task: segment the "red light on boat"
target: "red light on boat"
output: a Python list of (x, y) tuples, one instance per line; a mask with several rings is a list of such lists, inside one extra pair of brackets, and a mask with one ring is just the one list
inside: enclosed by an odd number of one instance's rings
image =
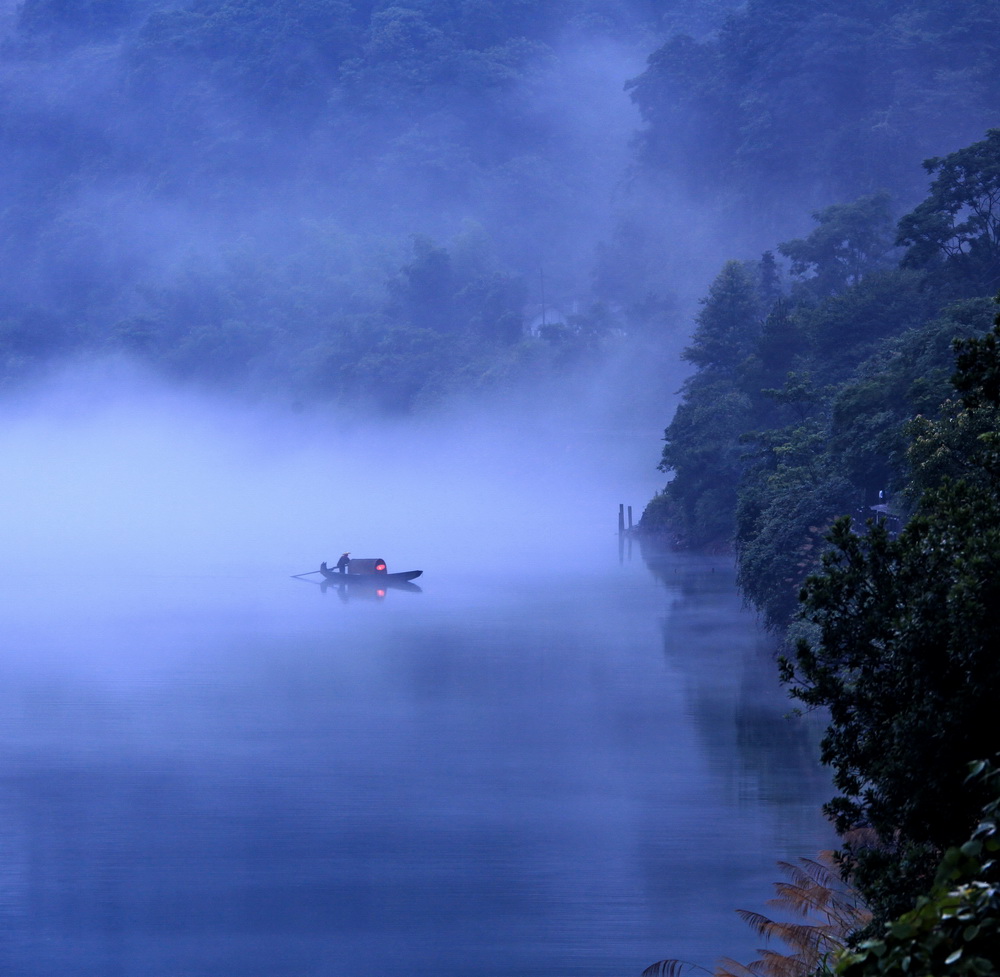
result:
[(384, 572), (386, 569), (386, 564), (381, 562), (377, 564), (375, 568), (376, 572)]
[(376, 592), (376, 596), (380, 598), (385, 597), (386, 593), (386, 591), (382, 589), (378, 589)]

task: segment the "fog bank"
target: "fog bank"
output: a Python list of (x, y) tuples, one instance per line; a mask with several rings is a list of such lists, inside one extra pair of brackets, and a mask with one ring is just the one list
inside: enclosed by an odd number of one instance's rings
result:
[(640, 506), (659, 482), (644, 431), (612, 435), (599, 417), (580, 413), (571, 421), (530, 404), (501, 411), (465, 406), (424, 419), (364, 423), (327, 413), (300, 414), (271, 407), (253, 407), (167, 388), (128, 368), (101, 366), (61, 372), (5, 408), (0, 425), (0, 447), (12, 475), (0, 490), (9, 574), (288, 574), (309, 570), (349, 549), (355, 556), (382, 556), (393, 569), (420, 568), (452, 573), (484, 563), (528, 564), (601, 551), (613, 556), (618, 502)]

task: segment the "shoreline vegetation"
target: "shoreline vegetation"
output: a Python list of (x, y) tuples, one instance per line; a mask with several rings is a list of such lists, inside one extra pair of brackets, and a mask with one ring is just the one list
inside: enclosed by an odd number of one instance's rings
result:
[(924, 426), (954, 409), (954, 343), (985, 335), (994, 321), (996, 285), (1000, 278), (999, 130), (990, 130), (984, 140), (924, 165), (934, 178), (927, 199), (895, 221), (887, 194), (877, 194), (815, 213), (816, 228), (808, 237), (779, 244), (776, 250), (791, 261), (789, 274), (783, 275), (772, 251), (757, 261), (727, 262), (702, 300), (692, 339), (681, 355), (695, 369), (683, 383), (680, 405), (665, 432), (660, 468), (671, 480), (644, 508), (638, 528), (684, 547), (734, 551), (744, 593), (772, 630), (785, 631), (797, 610), (797, 595), (808, 574), (818, 566), (825, 538), (837, 517), (850, 514), (857, 527), (884, 522), (895, 532), (912, 511), (934, 459), (916, 457), (910, 443)]
[[(1000, 317), (990, 291), (1000, 279), (1000, 130), (990, 130), (985, 139), (925, 166), (933, 178), (929, 197), (891, 226), (886, 200), (870, 198), (819, 213), (811, 237), (778, 246), (793, 262), (793, 280), (768, 302), (772, 255), (757, 263), (728, 263), (710, 288), (685, 358), (696, 367), (666, 434), (661, 468), (674, 476), (642, 514), (642, 531), (673, 534), (685, 546), (714, 548), (731, 538), (742, 592), (784, 644), (780, 677), (803, 708), (825, 708), (830, 720), (820, 748), (838, 794), (824, 808), (842, 838), (835, 864), (872, 919), (821, 959), (801, 955), (804, 929), (783, 936), (796, 953), (763, 955), (742, 977), (786, 977), (821, 972), (857, 977), (891, 974), (995, 974), (1000, 966), (998, 832), (1000, 774), (988, 763), (1000, 754), (995, 708), (1000, 682), (1000, 438)], [(821, 250), (831, 223), (844, 220), (860, 240), (879, 243), (838, 288), (815, 291), (841, 254)], [(849, 235), (841, 243), (857, 258), (864, 249)], [(667, 975), (676, 960), (650, 967), (649, 974)], [(778, 926), (757, 931), (781, 937)]]

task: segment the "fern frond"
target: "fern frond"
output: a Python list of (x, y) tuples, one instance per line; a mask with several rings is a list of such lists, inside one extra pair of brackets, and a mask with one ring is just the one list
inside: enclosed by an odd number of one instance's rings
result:
[(778, 896), (769, 900), (767, 904), (799, 916), (807, 916), (812, 912), (823, 912), (833, 896), (832, 890), (814, 885), (805, 887), (789, 882), (775, 882), (774, 887)]
[(758, 973), (752, 969), (752, 965), (748, 966), (727, 957), (721, 957), (714, 973), (714, 977), (761, 977)]
[(760, 964), (764, 977), (804, 977), (811, 972), (812, 967), (816, 961), (803, 959), (797, 955), (788, 955), (768, 950), (762, 950)]
[[(799, 858), (797, 864), (780, 860), (777, 865), (790, 880), (774, 883), (776, 896), (767, 902), (794, 917), (796, 921), (776, 921), (761, 913), (748, 910), (737, 910), (737, 915), (766, 941), (779, 940), (791, 949), (793, 953), (783, 953), (767, 948), (759, 950), (759, 958), (746, 965), (723, 956), (710, 977), (810, 977), (820, 970), (822, 962), (833, 951), (843, 948), (846, 937), (871, 921), (871, 914), (839, 874), (836, 852), (823, 851), (814, 858)], [(683, 977), (688, 970), (700, 970), (708, 974), (703, 968), (677, 960), (663, 960), (644, 970), (641, 977)]]
[(793, 950), (803, 955), (817, 955), (822, 949), (832, 945), (839, 945), (839, 941), (826, 927), (804, 924), (773, 922), (765, 934), (768, 938), (780, 940)]
[(831, 889), (840, 887), (843, 883), (836, 866), (834, 854), (831, 850), (824, 850), (814, 859), (802, 857), (798, 860), (803, 869), (816, 885)]
[(813, 879), (800, 867), (790, 862), (779, 860), (776, 864), (782, 871), (795, 885), (803, 887), (808, 887), (813, 884)]
[(753, 929), (757, 935), (769, 939), (772, 937), (774, 928), (777, 924), (772, 920), (762, 914), (748, 910), (736, 910), (736, 914)]
[(642, 971), (641, 977), (680, 977), (686, 971), (699, 971), (711, 977), (711, 972), (705, 968), (688, 962), (676, 959), (665, 959), (653, 964)]
[(844, 935), (865, 925), (871, 919), (868, 910), (859, 904), (857, 897), (836, 873), (836, 853), (824, 850), (815, 859), (801, 858), (798, 865), (785, 862), (778, 863), (793, 880), (789, 882), (778, 882), (774, 884), (777, 895), (767, 903), (785, 912), (805, 918), (813, 914), (821, 917), (834, 932)]

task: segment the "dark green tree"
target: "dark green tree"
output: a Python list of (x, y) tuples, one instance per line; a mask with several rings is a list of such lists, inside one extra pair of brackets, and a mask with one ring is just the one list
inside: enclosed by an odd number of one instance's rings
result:
[(523, 280), (516, 276), (499, 272), (476, 276), (458, 292), (455, 298), (458, 314), (462, 317), (464, 329), (482, 341), (502, 345), (510, 345), (521, 339), (523, 332), (523, 311), (526, 300), (526, 288)]
[(941, 0), (900, 0), (894, 3), (759, 0), (736, 7), (718, 30), (699, 39), (675, 35), (650, 56), (646, 70), (629, 85), (646, 125), (639, 150), (653, 172), (664, 172), (717, 199), (720, 194), (766, 203), (768, 215), (804, 198), (818, 205), (887, 188), (904, 198), (920, 191), (909, 162), (936, 152), (935, 146), (962, 145), (992, 122), (1000, 86), (996, 71), (1000, 9), (990, 0), (968, 0), (958, 5)]
[(644, 511), (642, 523), (646, 529), (657, 531), (668, 530), (687, 545), (729, 544), (735, 531), (734, 516), (738, 487), (744, 464), (745, 449), (741, 442), (750, 414), (750, 399), (722, 378), (694, 377), (685, 388), (685, 400), (678, 408), (666, 433), (660, 469), (672, 475), (671, 481)]
[(696, 317), (696, 326), (690, 344), (682, 354), (683, 358), (704, 370), (735, 376), (753, 352), (761, 330), (761, 297), (754, 277), (740, 262), (728, 261), (710, 287), (708, 296), (703, 300), (703, 307)]
[(810, 367), (821, 386), (844, 383), (862, 363), (875, 353), (881, 342), (922, 326), (938, 311), (936, 297), (923, 287), (925, 278), (918, 273), (901, 269), (873, 270), (857, 284), (815, 305), (807, 303), (798, 307), (801, 328), (810, 338)]
[(934, 445), (966, 451), (965, 463), (978, 477), (955, 481), (945, 478), (925, 489), (908, 524), (895, 540), (879, 525), (859, 534), (847, 518), (834, 525), (820, 572), (808, 579), (803, 590), (803, 618), (814, 628), (811, 638), (799, 640), (793, 657), (783, 659), (782, 672), (794, 696), (807, 705), (828, 707), (831, 720), (822, 744), (822, 761), (832, 766), (839, 795), (826, 807), (842, 833), (868, 828), (867, 840), (846, 840), (843, 860), (853, 882), (881, 921), (910, 909), (917, 896), (931, 888), (935, 866), (945, 849), (967, 838), (987, 797), (965, 783), (965, 766), (976, 757), (1000, 752), (1000, 726), (995, 721), (996, 688), (1000, 687), (1000, 622), (994, 610), (1000, 605), (1000, 474), (993, 466), (1000, 404), (973, 378), (996, 368), (996, 347), (985, 340), (963, 345), (967, 357), (957, 379), (974, 405), (962, 408), (982, 434), (954, 445), (955, 417), (925, 423), (923, 437), (930, 454)]
[(985, 139), (945, 156), (926, 160), (923, 167), (935, 176), (926, 199), (898, 223), (898, 244), (908, 247), (903, 264), (913, 267), (944, 266), (946, 273), (977, 293), (995, 292), (1000, 282), (1000, 129), (990, 129)]
[(824, 535), (835, 517), (853, 509), (851, 487), (824, 448), (828, 437), (822, 418), (812, 418), (779, 430), (764, 432), (747, 439), (754, 445), (754, 459), (741, 484), (736, 512), (738, 568), (738, 581), (744, 594), (762, 613), (766, 625), (778, 631), (786, 627), (797, 608), (797, 594), (805, 577), (813, 570), (824, 547)]
[(954, 304), (928, 324), (884, 341), (870, 358), (863, 363), (849, 381), (838, 388), (832, 402), (828, 449), (836, 467), (862, 494), (862, 500), (870, 504), (880, 490), (887, 489), (894, 494), (913, 480), (913, 470), (907, 455), (915, 417), (935, 419), (954, 390), (950, 381), (956, 364), (952, 346), (958, 337), (970, 338), (986, 332), (992, 319), (994, 304), (989, 299), (976, 299)]
[[(643, 74), (628, 82), (626, 86), (647, 124), (642, 147), (645, 158), (670, 171), (680, 173), (691, 187), (705, 191), (725, 168), (737, 146), (735, 118), (737, 111), (729, 99), (725, 84), (725, 65), (722, 54), (716, 43), (700, 43), (689, 36), (681, 35), (672, 38), (649, 57), (647, 67)], [(699, 166), (690, 168), (688, 160), (699, 159)]]
[(175, 106), (177, 95), (199, 104), (218, 95), (235, 96), (268, 113), (306, 110), (313, 115), (322, 108), (336, 84), (341, 64), (360, 49), (361, 29), (352, 4), (346, 0), (228, 0), (222, 4), (211, 0), (194, 0), (192, 4), (158, 11), (149, 17), (129, 53), (134, 82), (143, 95), (155, 94)]
[(414, 259), (402, 268), (401, 273), (389, 286), (400, 303), (403, 315), (414, 328), (446, 332), (454, 331), (457, 327), (455, 316), (455, 296), (458, 289), (448, 249), (437, 245), (426, 237), (418, 236), (413, 241)]
[(684, 383), (684, 398), (665, 434), (660, 469), (673, 478), (643, 515), (643, 525), (650, 529), (667, 526), (688, 544), (727, 543), (732, 540), (737, 490), (744, 466), (742, 437), (753, 425), (752, 401), (745, 388), (754, 364), (752, 358), (761, 329), (761, 299), (756, 274), (737, 261), (727, 262), (711, 286), (696, 320), (697, 326), (683, 357), (700, 369)]
[(865, 276), (878, 269), (888, 267), (893, 246), (893, 224), (889, 195), (884, 192), (863, 197), (850, 204), (831, 205), (812, 216), (819, 225), (805, 238), (779, 244), (778, 251), (791, 260), (790, 274), (801, 277), (812, 294), (820, 296), (832, 295), (860, 282)]
[(953, 379), (954, 386), (961, 396), (965, 407), (972, 409), (1000, 405), (1000, 324), (996, 324), (988, 334), (980, 338), (970, 337), (958, 339), (955, 344), (957, 370)]

